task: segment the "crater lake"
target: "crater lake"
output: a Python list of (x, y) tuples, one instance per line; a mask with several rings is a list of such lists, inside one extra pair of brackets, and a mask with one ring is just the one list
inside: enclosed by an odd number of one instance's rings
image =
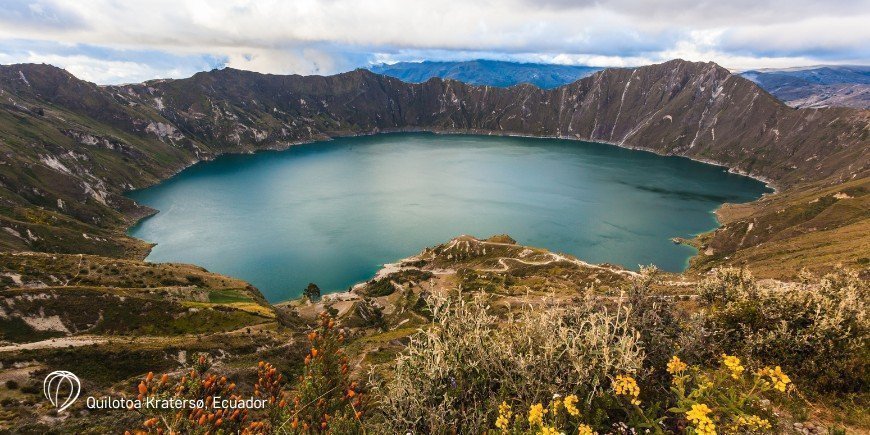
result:
[(716, 228), (715, 209), (725, 202), (739, 203), (753, 200), (770, 191), (761, 181), (727, 172), (722, 167), (603, 144), (569, 140), (418, 133), (399, 133), (339, 139), (291, 147), (286, 151), (227, 156), (197, 164), (159, 185), (128, 193), (133, 200), (160, 211), (129, 229), (129, 234), (155, 244), (148, 261), (192, 263), (251, 282), (272, 302), (298, 297), (309, 282), (317, 283), (325, 293), (344, 290), (355, 283), (371, 279), (383, 263), (393, 262), (462, 234), (484, 237), (506, 233), (522, 244), (570, 254), (588, 262), (617, 264), (632, 269), (651, 263), (666, 271), (682, 271), (696, 251), (690, 247), (672, 243), (671, 237), (690, 237)]

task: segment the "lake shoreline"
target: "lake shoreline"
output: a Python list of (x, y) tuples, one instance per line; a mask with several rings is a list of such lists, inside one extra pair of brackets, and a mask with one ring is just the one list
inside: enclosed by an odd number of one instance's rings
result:
[[(594, 139), (587, 139), (568, 136), (532, 135), (520, 133), (485, 130), (473, 130), (418, 128), (400, 128), (396, 129), (386, 129), (364, 133), (337, 134), (323, 138), (287, 142), (279, 146), (243, 152), (223, 152), (211, 158), (207, 158), (190, 162), (166, 177), (137, 189), (125, 190), (123, 196), (136, 191), (143, 190), (168, 181), (189, 168), (200, 163), (213, 161), (224, 156), (243, 155), (250, 155), (268, 152), (282, 152), (296, 146), (330, 142), (337, 139), (407, 133), (429, 133), (439, 135), (516, 137), (525, 138), (565, 140), (592, 143), (613, 146), (624, 149), (647, 152), (664, 157), (678, 157), (701, 163), (724, 168), (730, 173), (754, 179), (763, 183), (773, 191), (762, 195), (773, 195), (780, 192), (780, 187), (770, 178), (731, 167), (723, 163), (708, 159), (702, 159), (676, 154), (661, 153), (649, 148), (628, 146), (620, 143)], [(131, 222), (124, 230), (126, 234), (134, 227), (144, 220), (157, 214), (159, 209), (139, 217), (128, 217)], [(137, 203), (138, 207), (148, 207)]]
[[(410, 134), (408, 146), (410, 151), (417, 150), (424, 150), (430, 147), (434, 150), (441, 149), (436, 145), (440, 145), (440, 139), (436, 139), (432, 136), (452, 136), (456, 139), (450, 139), (444, 144), (455, 146), (449, 151), (439, 153), (444, 158), (449, 158), (457, 156), (462, 156), (463, 150), (468, 150), (470, 154), (465, 157), (456, 157), (458, 162), (472, 162), (470, 167), (454, 167), (452, 162), (447, 165), (455, 168), (452, 175), (449, 175), (451, 171), (444, 173), (438, 172), (444, 170), (423, 171), (426, 175), (427, 185), (436, 186), (440, 184), (437, 180), (441, 177), (450, 177), (444, 179), (461, 179), (462, 174), (474, 174), (468, 170), (475, 171), (473, 162), (476, 158), (474, 153), (477, 153), (475, 144), (479, 141), (482, 147), (487, 147), (491, 146), (497, 149), (501, 143), (497, 140), (493, 141), (487, 141), (482, 139), (499, 137), (512, 138), (522, 138), (529, 139), (532, 141), (511, 141), (503, 143), (506, 149), (510, 149), (515, 146), (519, 149), (525, 149), (524, 153), (528, 153), (527, 157), (524, 157), (516, 162), (526, 162), (517, 167), (515, 163), (510, 163), (512, 158), (505, 160), (495, 160), (496, 167), (494, 174), (504, 173), (498, 168), (502, 167), (509, 171), (519, 170), (524, 174), (533, 174), (540, 170), (542, 175), (548, 173), (551, 160), (558, 161), (563, 157), (552, 157), (553, 154), (547, 153), (541, 154), (541, 158), (533, 158), (528, 161), (528, 157), (537, 155), (535, 147), (540, 146), (542, 151), (547, 150), (558, 150), (555, 152), (566, 152), (566, 156), (575, 156), (567, 158), (574, 163), (555, 165), (553, 174), (560, 174), (558, 179), (565, 180), (569, 183), (561, 188), (555, 188), (554, 193), (559, 194), (558, 191), (570, 186), (569, 189), (575, 189), (582, 186), (588, 186), (588, 193), (561, 193), (576, 198), (580, 201), (595, 201), (599, 194), (592, 193), (597, 190), (594, 184), (600, 181), (593, 181), (593, 179), (609, 183), (616, 181), (620, 184), (624, 184), (628, 186), (640, 186), (640, 191), (635, 188), (630, 188), (626, 191), (621, 188), (610, 192), (636, 192), (624, 197), (628, 201), (632, 198), (640, 199), (644, 197), (643, 202), (649, 210), (657, 210), (651, 217), (648, 225), (635, 219), (633, 223), (629, 223), (616, 216), (620, 214), (619, 210), (629, 206), (620, 206), (614, 202), (619, 203), (623, 197), (621, 193), (619, 196), (613, 196), (614, 199), (604, 201), (612, 205), (597, 209), (590, 209), (588, 216), (598, 215), (607, 220), (604, 222), (613, 222), (614, 228), (606, 229), (592, 229), (588, 233), (580, 232), (572, 235), (566, 234), (564, 239), (558, 236), (559, 230), (552, 228), (549, 223), (543, 233), (538, 232), (530, 233), (526, 230), (525, 240), (525, 243), (549, 248), (554, 250), (570, 252), (580, 258), (584, 258), (594, 262), (600, 262), (622, 264), (626, 265), (635, 264), (646, 264), (651, 263), (658, 264), (666, 270), (672, 271), (676, 273), (686, 270), (689, 265), (692, 258), (699, 254), (696, 249), (691, 248), (691, 252), (685, 252), (686, 247), (681, 248), (684, 252), (679, 254), (669, 248), (664, 248), (663, 258), (657, 260), (655, 256), (651, 257), (647, 247), (630, 255), (631, 250), (625, 251), (627, 243), (641, 244), (640, 246), (644, 246), (649, 247), (658, 246), (659, 241), (667, 241), (673, 236), (684, 236), (689, 237), (697, 234), (704, 233), (719, 227), (720, 223), (716, 217), (715, 209), (717, 209), (727, 202), (736, 202), (740, 203), (744, 202), (751, 201), (761, 196), (763, 190), (769, 189), (765, 184), (763, 189), (760, 183), (740, 184), (732, 185), (732, 183), (749, 183), (748, 180), (740, 182), (738, 178), (730, 179), (731, 181), (727, 178), (721, 178), (717, 175), (718, 169), (712, 168), (710, 164), (706, 162), (700, 162), (694, 159), (686, 159), (683, 164), (679, 160), (671, 160), (669, 164), (667, 160), (657, 160), (652, 156), (667, 157), (680, 157), (678, 156), (662, 156), (661, 154), (650, 152), (648, 157), (642, 157), (642, 155), (626, 154), (620, 154), (613, 151), (607, 151), (608, 147), (602, 147), (599, 145), (612, 145), (607, 143), (584, 141), (578, 139), (542, 137), (525, 135), (493, 134), (458, 134), (454, 131), (449, 131), (411, 130), (403, 129), (400, 131), (380, 131), (376, 133), (339, 136), (323, 141), (304, 141), (288, 146), (273, 150), (268, 150), (244, 153), (226, 153), (215, 159), (205, 159), (202, 161), (213, 161), (218, 160), (222, 157), (242, 156), (248, 154), (267, 154), (263, 151), (272, 151), (281, 152), (293, 148), (297, 145), (314, 145), (314, 147), (301, 151), (301, 156), (324, 156), (323, 152), (318, 152), (318, 146), (332, 142), (335, 140), (348, 139), (359, 137), (372, 137), (381, 135), (386, 136), (393, 134)], [(175, 252), (179, 252), (178, 249), (195, 249), (202, 253), (206, 245), (198, 245), (195, 239), (188, 239), (179, 246), (187, 246), (187, 248), (181, 248), (175, 244), (166, 245), (159, 256), (152, 256), (150, 261), (157, 262), (180, 262), (193, 264), (208, 265), (209, 268), (228, 275), (239, 276), (239, 270), (232, 265), (227, 270), (226, 265), (218, 266), (221, 264), (227, 264), (225, 260), (214, 258), (207, 260), (214, 255), (209, 254), (200, 254), (200, 256), (207, 255), (198, 260), (196, 255), (186, 259), (170, 253)], [(702, 218), (704, 222), (710, 221), (708, 228), (701, 224), (702, 221), (690, 218), (690, 222), (696, 222), (682, 228), (685, 230), (680, 230), (681, 225), (675, 225), (668, 224), (660, 230), (651, 229), (645, 232), (643, 228), (654, 228), (661, 225), (669, 220), (666, 218), (662, 221), (663, 216), (669, 213), (664, 211), (649, 200), (655, 201), (656, 195), (669, 195), (661, 199), (666, 202), (671, 201), (676, 201), (680, 202), (687, 201), (691, 204), (701, 200), (705, 205), (700, 204), (691, 206), (688, 210), (694, 210), (690, 213), (705, 213), (706, 217)], [(444, 223), (432, 226), (436, 229), (429, 231), (437, 231), (437, 228), (449, 228), (450, 232), (446, 235), (442, 234), (437, 238), (430, 237), (426, 239), (417, 240), (419, 237), (412, 237), (408, 243), (404, 243), (395, 246), (402, 246), (406, 255), (411, 248), (417, 249), (422, 246), (427, 246), (426, 243), (441, 239), (457, 232), (470, 232), (485, 235), (487, 231), (504, 229), (506, 231), (516, 227), (508, 221), (495, 220), (491, 225), (485, 225), (481, 226), (476, 224), (469, 226), (461, 223), (471, 218), (460, 218), (460, 220), (449, 223)], [(664, 184), (650, 187), (653, 189), (664, 189), (659, 191), (651, 190), (650, 193), (643, 193), (646, 189), (642, 187), (645, 185), (642, 175), (632, 176), (619, 175), (621, 172), (610, 173), (611, 170), (620, 171), (627, 169), (632, 173), (641, 174), (644, 172), (631, 169), (635, 165), (642, 165), (639, 167), (648, 167), (654, 169), (655, 173), (666, 178), (659, 178)], [(375, 161), (383, 161), (383, 157), (397, 156), (402, 154), (396, 151), (402, 149), (404, 139), (400, 138), (396, 139), (395, 138), (385, 140), (385, 144), (390, 147), (381, 151), (376, 151), (376, 153), (382, 153), (382, 157), (378, 157), (374, 153)], [(361, 163), (366, 167), (371, 168), (372, 158), (373, 155), (365, 153), (356, 156), (345, 156), (340, 158), (343, 166), (347, 168), (356, 167), (356, 163)], [(517, 217), (511, 219), (518, 219), (515, 224), (520, 226), (515, 228), (528, 228), (530, 220), (528, 214), (532, 212), (533, 218), (551, 219), (555, 216), (551, 213), (557, 212), (550, 206), (545, 206), (547, 211), (551, 217), (547, 218), (547, 214), (541, 215), (534, 215), (539, 212), (528, 211), (522, 212)], [(136, 233), (132, 230), (137, 226), (132, 226), (127, 229), (127, 234), (141, 240), (151, 240), (158, 241), (162, 244), (168, 240), (185, 240), (173, 237), (169, 239), (161, 239), (159, 233), (154, 233), (148, 234), (149, 228), (147, 227), (141, 232)], [(496, 190), (491, 192), (487, 190), (479, 190), (485, 184), (472, 190), (480, 192), (478, 199), (471, 199), (476, 204), (482, 204), (477, 200), (484, 199), (492, 193), (496, 195), (495, 198), (511, 198), (510, 190)], [(161, 223), (156, 223), (157, 227), (152, 228), (164, 227), (163, 234), (171, 234), (178, 231), (172, 228), (184, 228), (197, 223), (189, 223), (179, 224), (178, 221), (168, 220), (168, 221), (161, 219)], [(391, 254), (401, 254), (392, 249), (382, 246), (380, 250), (372, 251), (382, 253), (374, 257), (377, 265), (396, 260)], [(556, 222), (563, 222), (570, 225), (574, 225), (588, 218), (586, 211), (579, 214), (572, 212), (564, 218), (557, 218)], [(515, 184), (509, 181), (511, 177), (505, 178), (497, 175), (494, 179), (486, 175), (488, 185), (499, 189)], [(699, 182), (704, 181), (697, 187), (684, 192), (679, 181), (674, 185), (675, 180), (693, 180), (696, 172), (703, 177), (699, 178)], [(220, 168), (220, 171), (231, 170), (235, 168), (245, 168), (245, 165), (240, 162), (247, 162), (247, 159), (239, 161), (232, 160), (221, 163), (214, 168)], [(248, 279), (259, 276), (268, 276), (265, 281), (272, 281), (272, 284), (265, 284), (262, 280), (258, 282), (258, 286), (263, 286), (267, 289), (277, 286), (281, 287), (280, 281), (275, 281), (275, 276), (269, 275), (256, 274), (247, 273)], [(308, 168), (316, 168), (319, 163), (316, 159), (315, 161), (299, 161), (291, 172), (297, 173), (301, 170), (308, 170)], [(167, 207), (169, 203), (148, 201), (143, 197), (128, 196), (128, 198), (139, 201), (144, 200), (143, 204), (147, 204), (158, 211)], [(346, 274), (352, 274), (356, 276), (352, 282), (355, 283), (371, 279), (371, 275), (362, 276), (359, 271), (359, 267), (354, 266), (348, 269)], [(553, 181), (541, 181), (535, 182), (530, 179), (531, 183), (525, 182), (519, 183), (524, 186), (537, 186), (536, 189), (545, 188), (555, 182), (559, 185), (563, 185), (554, 178)], [(320, 169), (311, 169), (327, 179), (332, 179), (335, 177), (342, 177), (341, 173), (330, 174), (329, 172), (320, 172)], [(335, 286), (328, 282), (324, 289), (328, 291), (336, 290), (340, 290), (347, 287), (346, 285)], [(213, 172), (204, 168), (203, 172), (197, 171), (191, 174), (210, 174), (206, 176), (213, 176), (221, 172)], [(366, 173), (361, 173), (347, 172), (346, 169), (341, 172), (348, 174), (348, 177), (364, 177)], [(299, 180), (289, 182), (296, 183), (283, 185), (284, 189), (296, 190), (291, 185), (302, 185)], [(638, 238), (624, 231), (641, 231), (645, 233), (642, 237)], [(266, 184), (258, 184), (263, 188), (270, 186), (283, 186), (280, 184), (274, 184), (275, 179)], [(351, 149), (355, 148), (354, 142), (346, 144), (340, 144), (338, 149), (345, 149), (345, 145)], [(418, 189), (422, 193), (428, 192), (427, 188), (422, 185), (415, 188), (411, 187), (411, 191)], [(242, 227), (235, 227), (228, 230), (233, 233), (242, 234)], [(601, 165), (602, 172), (593, 168), (600, 166), (585, 166), (584, 161), (588, 161), (593, 165)], [(529, 197), (530, 192), (522, 192), (518, 198), (534, 198), (534, 195)], [(590, 242), (593, 240), (600, 240), (592, 245), (581, 242), (588, 237)], [(569, 140), (573, 142), (582, 142), (582, 147), (574, 148)], [(574, 207), (580, 207), (585, 210), (588, 207), (576, 202), (572, 202)], [(375, 228), (383, 226), (383, 224), (376, 220), (371, 223)], [(505, 211), (499, 211), (494, 209), (490, 211), (506, 217)], [(259, 159), (252, 161), (273, 162), (272, 158)], [(640, 149), (635, 149), (627, 147), (616, 147), (636, 151), (647, 151)], [(702, 166), (692, 166), (688, 162), (702, 163)], [(203, 235), (194, 235), (193, 238), (206, 237), (207, 233), (203, 233)], [(139, 220), (136, 225), (147, 221), (148, 217)], [(628, 224), (628, 228), (633, 228), (633, 230), (628, 230), (619, 226)], [(591, 160), (586, 160), (589, 158), (604, 159), (596, 162)], [(549, 141), (549, 139), (556, 139), (564, 142), (561, 144), (555, 141)], [(587, 168), (576, 173), (574, 168), (583, 168)], [(245, 246), (243, 241), (237, 240), (236, 243), (243, 243), (238, 246)], [(187, 231), (201, 231), (192, 227)], [(402, 157), (389, 158), (392, 160), (398, 159), (401, 161)], [(179, 204), (185, 201), (178, 202), (178, 197), (173, 202)], [(383, 171), (388, 169), (381, 167), (377, 171)], [(213, 197), (210, 201), (213, 203), (218, 197)], [(607, 217), (608, 213), (615, 213), (612, 217)], [(296, 285), (288, 285), (288, 288), (296, 288)], [(414, 136), (415, 133), (422, 133), (422, 136)], [(276, 163), (284, 160), (281, 158), (277, 158)], [(201, 175), (194, 175), (193, 179), (197, 179)], [(714, 184), (707, 184), (707, 180), (711, 180)], [(723, 199), (717, 199), (717, 195), (722, 195)], [(606, 240), (616, 237), (613, 242)], [(368, 140), (359, 144), (369, 144)], [(378, 270), (373, 266), (372, 271), (376, 272)], [(259, 173), (263, 169), (271, 166), (261, 167)], [(294, 254), (290, 253), (288, 258), (292, 258)], [(344, 184), (352, 181), (348, 180), (344, 180)], [(208, 215), (208, 211), (202, 210), (206, 212), (202, 216)], [(599, 243), (604, 243), (599, 247), (595, 247)], [(683, 259), (676, 259), (675, 255), (679, 257), (683, 257)], [(612, 210), (615, 212), (602, 211), (600, 210)], [(511, 153), (504, 154), (510, 156), (515, 155)], [(532, 140), (539, 140), (543, 141), (539, 143)], [(485, 152), (477, 155), (485, 156)], [(423, 162), (423, 167), (426, 167), (427, 163)], [(175, 173), (176, 176), (184, 170)], [(295, 242), (289, 242), (291, 247)], [(649, 240), (654, 237), (657, 241)], [(374, 143), (381, 143), (377, 139)], [(433, 164), (438, 167), (443, 167), (434, 163)], [(737, 187), (746, 185), (745, 191), (743, 187)], [(393, 172), (388, 170), (385, 174)], [(519, 201), (529, 201), (529, 199), (521, 200)], [(356, 230), (346, 229), (350, 232)], [(401, 175), (396, 179), (402, 179)], [(508, 206), (509, 209), (516, 206)], [(581, 227), (587, 227), (583, 223)], [(560, 241), (557, 243), (551, 243), (554, 241)], [(426, 134), (430, 135), (427, 140)], [(492, 155), (499, 155), (499, 152)], [(187, 165), (188, 168), (194, 165)], [(580, 183), (578, 186), (573, 183)], [(735, 194), (728, 194), (733, 191)], [(233, 219), (240, 219), (238, 216)], [(287, 248), (293, 251), (296, 249)], [(286, 212), (281, 215), (286, 216)], [(149, 214), (149, 216), (154, 216), (154, 214)], [(206, 232), (210, 230), (202, 229)], [(661, 237), (656, 237), (657, 233)], [(538, 200), (531, 199), (533, 202)], [(653, 164), (649, 162), (658, 162)], [(711, 186), (709, 187), (700, 187), (702, 186)], [(407, 191), (402, 194), (408, 194)], [(159, 198), (159, 195), (153, 198)], [(260, 207), (255, 204), (254, 207)], [(513, 213), (508, 210), (507, 213)], [(178, 225), (183, 225), (182, 227), (178, 227)], [(409, 217), (404, 220), (408, 221)], [(707, 169), (703, 168), (707, 165)], [(721, 173), (727, 172), (723, 170)], [(231, 186), (231, 184), (223, 187)], [(359, 207), (358, 203), (355, 207)], [(215, 207), (209, 206), (211, 209)], [(290, 234), (295, 230), (291, 230)], [(282, 232), (278, 234), (286, 234)], [(655, 196), (650, 197), (650, 194)]]

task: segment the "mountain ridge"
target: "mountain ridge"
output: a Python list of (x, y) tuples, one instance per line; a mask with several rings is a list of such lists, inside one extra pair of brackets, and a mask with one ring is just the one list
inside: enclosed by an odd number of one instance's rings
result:
[(123, 191), (152, 185), (197, 162), (223, 154), (285, 148), (298, 143), (390, 131), (424, 131), (557, 137), (604, 142), (715, 163), (788, 187), (809, 181), (833, 183), (862, 176), (867, 170), (868, 111), (844, 109), (790, 109), (752, 83), (713, 63), (696, 63), (676, 60), (634, 69), (609, 69), (549, 91), (525, 84), (509, 88), (468, 85), (458, 81), (433, 79), (415, 85), (360, 69), (332, 76), (267, 75), (231, 69), (198, 73), (187, 79), (150, 81), (134, 85), (100, 86), (79, 80), (60, 68), (32, 65), (0, 66), (0, 130), (4, 131), (0, 175), (4, 197), (0, 245), (5, 249), (142, 257), (149, 247), (122, 234), (125, 227), (149, 212), (122, 196)]
[(835, 107), (870, 108), (870, 66), (850, 65), (835, 66), (827, 65), (820, 65), (811, 67), (776, 69), (763, 69), (744, 71), (740, 75), (755, 82), (792, 107)]
[(531, 83), (543, 89), (549, 89), (570, 83), (602, 69), (598, 67), (501, 61), (479, 59), (467, 61), (430, 61), (372, 65), (368, 69), (376, 73), (394, 77), (409, 83), (417, 83), (424, 82), (433, 77), (458, 80), (469, 84), (505, 87), (522, 83)]
[[(811, 107), (845, 107), (870, 109), (870, 67), (858, 65), (815, 65), (811, 66), (784, 68), (764, 68), (738, 71), (731, 69), (737, 74), (753, 81), (787, 105), (798, 108)], [(421, 83), (431, 78), (454, 79), (471, 84), (507, 87), (523, 83), (531, 83), (543, 89), (550, 89), (574, 82), (604, 68), (569, 65), (531, 63), (479, 59), (466, 61), (441, 61), (399, 62), (392, 64), (379, 64), (368, 67), (371, 71), (397, 78), (410, 83)]]

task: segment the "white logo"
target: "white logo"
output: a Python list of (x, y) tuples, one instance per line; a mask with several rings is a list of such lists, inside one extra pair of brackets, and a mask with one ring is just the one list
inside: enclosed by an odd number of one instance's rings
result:
[(44, 380), (43, 385), (43, 391), (46, 398), (50, 401), (52, 405), (58, 408), (58, 412), (62, 412), (74, 403), (79, 396), (80, 392), (80, 381), (76, 375), (68, 371), (55, 371), (48, 374)]

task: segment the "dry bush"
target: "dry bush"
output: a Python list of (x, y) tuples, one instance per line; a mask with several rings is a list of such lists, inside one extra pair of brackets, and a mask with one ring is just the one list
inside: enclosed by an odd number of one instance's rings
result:
[(582, 399), (579, 405), (588, 411), (595, 396), (607, 389), (616, 375), (637, 372), (645, 356), (638, 344), (639, 339), (626, 320), (632, 313), (621, 305), (611, 311), (588, 304), (577, 307), (554, 306), (545, 308), (527, 307), (503, 320), (491, 315), (485, 298), (481, 295), (465, 301), (460, 294), (449, 297), (433, 296), (430, 300), (433, 321), (431, 326), (415, 335), (404, 352), (397, 357), (390, 379), (372, 379), (383, 417), (384, 431), (391, 433), (409, 431), (420, 433), (480, 433), (495, 417), (492, 413), (503, 400), (526, 404), (549, 400), (555, 394), (576, 394)]
[(637, 379), (642, 385), (646, 399), (657, 399), (667, 394), (669, 376), (663, 369), (679, 346), (683, 328), (681, 323), (685, 315), (675, 308), (672, 298), (664, 297), (653, 290), (653, 286), (661, 282), (660, 271), (654, 266), (642, 267), (639, 274), (633, 281), (627, 292), (626, 302), (631, 308), (631, 316), (627, 319), (631, 327), (640, 335), (640, 345), (645, 349), (644, 370)]
[(870, 291), (868, 283), (853, 272), (842, 270), (826, 275), (820, 279), (808, 280), (794, 288), (760, 288), (748, 272), (722, 268), (701, 285), (701, 293), (709, 302), (707, 313), (698, 319), (695, 330), (687, 347), (712, 353), (723, 351), (741, 354), (756, 364), (778, 364), (794, 376), (797, 383), (805, 388), (822, 392), (855, 392), (866, 391), (870, 361), (870, 323), (867, 313)]

